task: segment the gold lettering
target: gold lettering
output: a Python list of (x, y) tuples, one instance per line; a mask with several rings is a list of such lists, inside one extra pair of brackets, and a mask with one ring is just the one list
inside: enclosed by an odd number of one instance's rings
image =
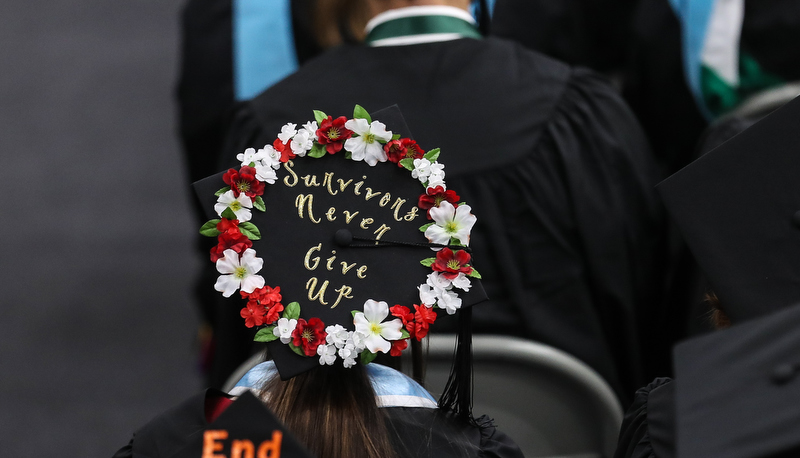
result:
[(401, 221), (404, 219), (398, 215), (401, 207), (406, 201), (405, 199), (397, 198), (390, 208), (394, 210), (394, 217), (396, 221)]
[(332, 189), (332, 185), (334, 172), (325, 172), (324, 178), (323, 181), (323, 186), (325, 186), (330, 195), (334, 195), (338, 194), (339, 191), (335, 191)]
[(384, 207), (390, 202), (391, 198), (391, 197), (390, 193), (386, 192), (379, 202), (379, 206), (382, 207)]
[(367, 267), (366, 265), (363, 265), (357, 269), (356, 274), (358, 278), (364, 279), (366, 275)]
[(311, 187), (312, 186), (317, 187), (321, 185), (317, 182), (317, 178), (316, 175), (305, 175), (303, 178), (305, 186), (307, 187)]
[(345, 215), (346, 223), (349, 224), (353, 218), (357, 215), (358, 215), (359, 211), (357, 211), (351, 214), (348, 210), (344, 210)]
[(352, 288), (346, 285), (342, 285), (341, 287), (335, 290), (335, 292), (339, 293), (337, 299), (331, 307), (331, 309), (335, 308), (338, 305), (342, 298), (352, 299)]
[(375, 221), (371, 218), (362, 218), (362, 220), (359, 226), (363, 229), (367, 229), (370, 227), (367, 227)]
[(289, 173), (284, 179), (284, 184), (288, 187), (293, 187), (297, 185), (298, 181), (298, 177), (292, 169), (293, 165), (293, 161), (290, 160), (283, 164), (284, 169)]
[(282, 432), (278, 430), (274, 430), (271, 440), (265, 441), (259, 446), (258, 451), (258, 458), (280, 458), (281, 447), (282, 439)]
[(225, 456), (220, 454), (215, 453), (223, 450), (223, 443), (220, 441), (227, 439), (228, 435), (228, 432), (224, 430), (205, 430), (203, 438), (203, 447), (202, 458), (225, 458)]
[(231, 448), (231, 458), (255, 458), (255, 448), (253, 443), (249, 440), (245, 439), (246, 440), (233, 440)]
[(354, 267), (355, 267), (356, 263), (353, 263), (349, 265), (345, 262), (343, 261), (341, 262), (342, 268), (342, 273), (343, 275), (347, 273), (348, 271)]
[(365, 200), (369, 200), (373, 197), (378, 195), (382, 193), (380, 192), (372, 192), (372, 188), (368, 187), (366, 189), (366, 195)]
[(411, 210), (402, 218), (406, 221), (413, 221), (418, 215), (418, 207), (415, 206), (411, 208)]
[(328, 221), (334, 221), (336, 218), (335, 213), (335, 209), (334, 207), (330, 207), (326, 213), (327, 214), (325, 214)]
[(318, 280), (316, 277), (311, 277), (306, 284), (306, 288), (308, 292), (308, 300), (313, 301), (317, 300), (323, 305), (327, 305), (327, 302), (325, 302), (324, 297), (329, 281), (325, 280), (317, 293), (314, 292), (317, 286)]
[[(354, 194), (357, 195), (361, 195), (360, 189), (362, 185), (363, 187), (364, 181), (360, 181), (356, 183), (354, 189)], [(362, 176), (363, 179), (366, 179), (366, 176)]]
[(299, 194), (296, 199), (295, 204), (298, 211), (298, 215), (301, 219), (304, 218), (304, 212), (303, 207), (306, 206), (308, 210), (308, 217), (313, 223), (317, 224), (322, 220), (316, 219), (313, 215), (313, 194)]
[(314, 257), (313, 260), (314, 263), (312, 267), (309, 262), (311, 256), (314, 251), (320, 251), (322, 246), (322, 242), (317, 245), (310, 248), (307, 252), (304, 259), (304, 266), (307, 270), (311, 271), (315, 270), (318, 266), (320, 261), (320, 257)]
[[(326, 266), (327, 270), (332, 271), (333, 269), (332, 264), (333, 262), (336, 258), (336, 256), (332, 256), (327, 259), (327, 261)], [(335, 255), (336, 251), (332, 249), (331, 254)]]
[(389, 230), (390, 230), (390, 227), (385, 225), (386, 224), (383, 224), (373, 233), (377, 235), (376, 236), (375, 240), (380, 240), (383, 234)]
[(339, 187), (342, 192), (345, 191), (345, 190), (350, 183), (352, 183), (353, 179), (350, 179), (345, 182), (342, 178), (337, 179), (337, 180), (339, 184)]

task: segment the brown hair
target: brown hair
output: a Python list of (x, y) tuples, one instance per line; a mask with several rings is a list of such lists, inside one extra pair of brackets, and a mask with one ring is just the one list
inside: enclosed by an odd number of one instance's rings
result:
[(354, 457), (377, 458), (390, 458), (395, 456), (383, 415), (377, 407), (373, 390), (364, 367), (359, 364), (347, 370), (340, 363), (333, 366), (322, 366), (297, 376), (287, 381), (281, 381), (277, 376), (266, 381), (260, 395), (267, 405), (307, 449), (319, 458), (350, 458)]
[(724, 329), (731, 326), (731, 322), (729, 318), (724, 312), (719, 299), (714, 291), (706, 293), (704, 300), (710, 305), (709, 317), (714, 329)]
[(317, 0), (313, 17), (314, 29), (317, 41), (324, 49), (338, 45), (344, 42), (361, 42), (365, 38), (364, 29), (370, 17), (369, 10), (364, 0)]

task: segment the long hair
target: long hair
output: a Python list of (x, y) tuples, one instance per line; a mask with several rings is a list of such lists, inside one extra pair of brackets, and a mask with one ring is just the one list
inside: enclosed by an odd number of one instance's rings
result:
[(266, 381), (261, 390), (261, 398), (265, 400), (266, 404), (308, 450), (319, 458), (391, 458), (395, 456), (382, 412), (378, 409), (373, 390), (364, 367), (360, 364), (348, 369), (339, 364), (331, 366), (322, 366), (297, 376), (287, 381), (281, 381), (277, 376)]

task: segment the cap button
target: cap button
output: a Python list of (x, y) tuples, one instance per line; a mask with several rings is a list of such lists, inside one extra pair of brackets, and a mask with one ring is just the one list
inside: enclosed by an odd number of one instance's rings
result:
[(792, 221), (795, 226), (799, 228), (800, 228), (800, 210), (796, 211), (798, 212), (795, 212), (792, 218)]
[(786, 383), (793, 379), (795, 375), (795, 367), (790, 364), (782, 364), (774, 367), (771, 377), (772, 381), (776, 384), (781, 385)]
[(347, 228), (343, 228), (336, 231), (334, 238), (334, 242), (341, 247), (346, 247), (350, 246), (353, 240), (353, 235)]

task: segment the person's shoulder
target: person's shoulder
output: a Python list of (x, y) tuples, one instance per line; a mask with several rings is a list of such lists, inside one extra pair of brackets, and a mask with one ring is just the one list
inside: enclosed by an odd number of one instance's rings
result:
[(206, 426), (205, 419), (205, 400), (211, 390), (205, 390), (194, 395), (177, 405), (155, 417), (136, 432), (131, 445), (135, 456), (170, 456), (184, 447), (187, 443), (189, 437)]

